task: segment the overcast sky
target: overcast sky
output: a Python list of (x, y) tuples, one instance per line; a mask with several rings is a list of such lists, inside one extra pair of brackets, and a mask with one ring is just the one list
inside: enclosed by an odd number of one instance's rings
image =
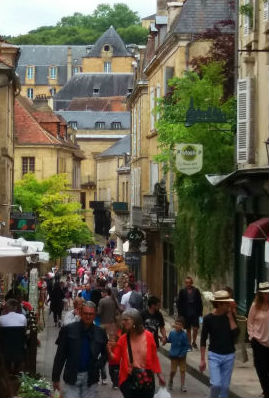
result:
[(117, 0), (119, 1), (107, 0), (102, 1), (96, 0), (13, 0), (5, 0), (1, 2), (0, 21), (0, 35), (11, 35), (13, 36), (26, 33), (31, 30), (41, 26), (50, 25), (55, 25), (62, 17), (72, 15), (76, 12), (79, 12), (83, 14), (91, 14), (99, 4), (107, 3), (106, 4), (112, 5), (116, 3), (125, 3), (131, 10), (136, 11), (141, 18), (154, 14), (156, 10), (156, 0)]

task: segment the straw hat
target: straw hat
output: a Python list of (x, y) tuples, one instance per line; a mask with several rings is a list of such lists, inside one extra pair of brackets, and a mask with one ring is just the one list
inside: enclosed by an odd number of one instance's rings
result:
[(234, 302), (234, 299), (230, 298), (230, 296), (228, 292), (224, 290), (218, 290), (220, 291), (216, 291), (213, 295), (214, 298), (209, 301), (213, 302)]
[(269, 293), (269, 282), (260, 282), (258, 286), (258, 291), (264, 293)]

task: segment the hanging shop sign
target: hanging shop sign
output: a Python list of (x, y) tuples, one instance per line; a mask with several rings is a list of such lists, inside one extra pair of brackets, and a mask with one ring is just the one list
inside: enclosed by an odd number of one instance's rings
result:
[(202, 170), (203, 162), (203, 145), (199, 144), (191, 144), (183, 143), (176, 145), (176, 166), (177, 170), (184, 174), (188, 175), (192, 175)]

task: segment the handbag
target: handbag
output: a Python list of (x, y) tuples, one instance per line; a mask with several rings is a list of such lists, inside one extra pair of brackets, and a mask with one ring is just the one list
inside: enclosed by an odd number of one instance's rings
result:
[(133, 397), (149, 398), (153, 397), (155, 389), (155, 383), (154, 374), (152, 370), (148, 369), (133, 367), (133, 358), (129, 334), (127, 334), (127, 343), (129, 358), (130, 362), (132, 366), (132, 371), (124, 383), (120, 387), (121, 390), (125, 398), (135, 398)]

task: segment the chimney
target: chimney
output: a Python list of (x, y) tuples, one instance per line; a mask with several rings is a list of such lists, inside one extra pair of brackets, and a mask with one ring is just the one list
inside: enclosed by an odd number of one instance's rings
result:
[(174, 1), (172, 2), (168, 2), (167, 7), (168, 13), (168, 17), (167, 32), (169, 32), (176, 18), (178, 17), (182, 10), (183, 4), (184, 6), (184, 1), (178, 2), (180, 1)]
[(167, 15), (167, 4), (168, 0), (157, 0), (157, 10), (156, 15), (160, 16), (163, 15)]
[(39, 111), (46, 112), (51, 111), (51, 109), (48, 104), (48, 98), (45, 94), (42, 94), (38, 95), (34, 98), (33, 103), (34, 108)]
[(69, 81), (71, 79), (72, 75), (72, 48), (70, 47), (68, 47), (67, 52), (67, 81)]

